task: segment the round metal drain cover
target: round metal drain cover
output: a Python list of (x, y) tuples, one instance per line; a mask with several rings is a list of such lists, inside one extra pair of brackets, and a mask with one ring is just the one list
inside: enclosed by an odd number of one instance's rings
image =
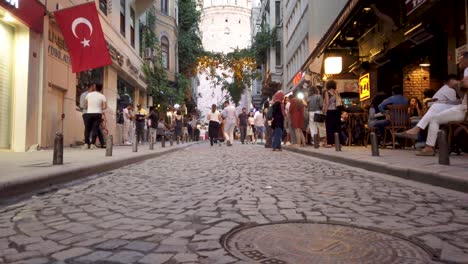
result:
[(239, 229), (227, 235), (224, 240), (224, 245), (229, 252), (238, 258), (248, 262), (270, 264), (331, 263), (378, 263), (382, 264), (397, 263), (422, 263), (426, 264), (432, 262), (426, 252), (418, 246), (406, 240), (379, 232), (349, 226), (330, 224), (302, 223), (282, 223), (276, 224), (261, 225)]

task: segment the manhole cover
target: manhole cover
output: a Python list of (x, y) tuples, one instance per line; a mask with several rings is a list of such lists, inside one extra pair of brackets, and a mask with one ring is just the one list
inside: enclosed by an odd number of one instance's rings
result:
[(277, 224), (262, 225), (240, 229), (228, 234), (224, 241), (224, 245), (229, 252), (243, 261), (270, 264), (330, 263), (378, 263), (382, 264), (395, 263), (425, 263), (431, 263), (429, 256), (422, 248), (406, 240), (382, 233), (374, 231), (349, 226), (330, 224), (302, 223), (283, 223)]

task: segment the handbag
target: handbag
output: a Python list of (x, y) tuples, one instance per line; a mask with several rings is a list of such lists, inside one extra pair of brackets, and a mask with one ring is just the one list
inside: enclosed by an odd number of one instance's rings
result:
[(322, 123), (325, 122), (326, 115), (321, 113), (315, 113), (314, 116), (314, 122)]

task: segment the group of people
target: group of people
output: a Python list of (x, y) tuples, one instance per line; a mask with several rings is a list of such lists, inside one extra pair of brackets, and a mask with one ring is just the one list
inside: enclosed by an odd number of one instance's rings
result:
[[(92, 149), (98, 147), (105, 148), (105, 141), (103, 132), (106, 131), (105, 124), (105, 119), (104, 110), (107, 109), (107, 102), (106, 97), (102, 94), (103, 85), (99, 83), (92, 82), (88, 84), (88, 90), (81, 94), (80, 99), (80, 107), (82, 110), (83, 115), (82, 116), (85, 128), (84, 136), (85, 138), (85, 143), (83, 146), (84, 149)], [(99, 138), (100, 145), (96, 145), (96, 139)]]
[(214, 104), (208, 114), (209, 128), (209, 134), (211, 145), (216, 144), (219, 139), (226, 139), (228, 147), (232, 145), (234, 128), (237, 126), (240, 132), (240, 141), (245, 144), (247, 138), (252, 137), (251, 141), (265, 137), (265, 147), (270, 148), (274, 151), (281, 151), (282, 142), (287, 145), (300, 146), (305, 146), (308, 133), (313, 139), (316, 134), (324, 147), (329, 148), (335, 145), (335, 133), (338, 133), (341, 144), (347, 139), (343, 130), (347, 123), (348, 113), (363, 113), (368, 110), (368, 120), (362, 121), (361, 134), (364, 134), (366, 123), (368, 128), (374, 128), (381, 140), (385, 132), (386, 127), (390, 125), (389, 110), (389, 105), (402, 105), (407, 107), (407, 113), (412, 128), (404, 132), (396, 133), (397, 137), (424, 140), (424, 137), (419, 134), (428, 128), (424, 148), (416, 154), (425, 156), (433, 155), (437, 137), (437, 133), (441, 124), (446, 124), (451, 121), (461, 121), (466, 119), (468, 79), (468, 53), (464, 53), (459, 65), (464, 72), (464, 77), (462, 81), (458, 81), (456, 75), (448, 75), (444, 85), (438, 91), (431, 94), (429, 90), (425, 94), (424, 105), (415, 96), (409, 100), (403, 96), (403, 90), (401, 86), (397, 85), (392, 86), (392, 95), (388, 97), (384, 94), (378, 94), (368, 106), (361, 107), (354, 100), (351, 105), (345, 108), (337, 88), (336, 81), (328, 80), (322, 92), (320, 87), (311, 86), (307, 96), (296, 90), (293, 94), (287, 96), (281, 91), (276, 92), (271, 101), (264, 102), (263, 111), (252, 113), (247, 113), (247, 109), (243, 108), (241, 113), (237, 116), (234, 106), (225, 101), (223, 112), (219, 112)]

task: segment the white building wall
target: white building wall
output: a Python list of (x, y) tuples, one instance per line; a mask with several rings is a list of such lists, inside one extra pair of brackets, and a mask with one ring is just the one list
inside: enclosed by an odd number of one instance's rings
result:
[[(298, 73), (310, 54), (315, 48), (328, 29), (341, 11), (348, 0), (286, 0), (283, 7), (284, 13), (283, 21), (284, 27), (284, 31), (283, 36), (285, 49), (284, 76), (285, 90), (288, 91), (293, 88), (292, 79)], [(316, 68), (322, 65), (315, 65)]]

